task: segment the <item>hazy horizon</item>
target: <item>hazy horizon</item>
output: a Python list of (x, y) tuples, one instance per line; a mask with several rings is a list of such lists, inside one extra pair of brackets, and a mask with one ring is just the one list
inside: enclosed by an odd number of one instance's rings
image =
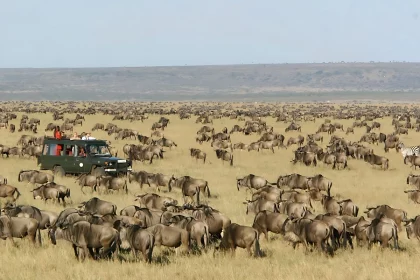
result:
[(210, 2), (200, 2), (189, 0), (169, 1), (140, 1), (128, 0), (121, 3), (97, 0), (64, 2), (23, 0), (19, 1), (3, 1), (0, 13), (0, 30), (2, 37), (0, 48), (0, 68), (72, 68), (219, 65), (345, 62), (384, 62), (395, 61), (420, 62), (420, 37), (416, 36), (419, 26), (420, 1), (380, 1), (345, 0), (339, 1), (326, 0), (318, 1), (280, 1), (268, 0), (256, 2), (248, 0), (239, 2), (215, 0)]

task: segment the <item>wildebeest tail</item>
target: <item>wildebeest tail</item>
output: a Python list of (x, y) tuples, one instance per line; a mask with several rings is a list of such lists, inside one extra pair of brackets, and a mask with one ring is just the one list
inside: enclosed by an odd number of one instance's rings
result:
[(206, 248), (210, 239), (208, 238), (210, 238), (208, 226), (206, 223), (204, 226), (205, 231), (204, 236), (204, 247)]
[(15, 189), (15, 193), (17, 193), (17, 195), (15, 199), (16, 200), (20, 197), (21, 193), (19, 192), (17, 188)]
[(408, 220), (407, 217), (407, 212), (405, 211), (403, 211), (403, 220), (404, 222)]
[(210, 198), (211, 197), (210, 190), (208, 184), (208, 182), (206, 182), (205, 191), (207, 192), (207, 196)]
[(128, 191), (127, 180), (125, 180), (124, 188), (126, 193), (127, 195), (128, 193)]
[(343, 230), (342, 235), (343, 243), (343, 247), (346, 248), (347, 246), (347, 229), (346, 224), (347, 223), (343, 222)]
[(317, 165), (317, 161), (315, 157), (314, 156), (313, 163), (315, 167)]
[(117, 207), (116, 205), (112, 205), (113, 211), (112, 209), (112, 214), (115, 215), (116, 215)]
[(257, 230), (255, 230), (255, 237), (254, 246), (255, 248), (254, 253), (254, 257), (261, 257), (262, 255), (262, 254), (259, 242), (259, 234)]
[(353, 214), (356, 218), (358, 216), (359, 208), (358, 206), (354, 205), (353, 208)]
[(328, 196), (330, 196), (330, 191), (332, 187), (332, 182), (330, 182), (328, 183), (327, 192)]
[(36, 232), (37, 232), (37, 236), (39, 245), (41, 246), (42, 244), (41, 237), (41, 233), (39, 225), (38, 228)]
[(66, 192), (65, 196), (69, 198), (70, 198), (70, 189), (67, 189)]
[(230, 164), (230, 166), (233, 166), (233, 155), (231, 155)]
[(394, 249), (399, 249), (398, 238), (398, 231), (396, 227), (393, 227), (392, 229), (394, 245)]
[(151, 264), (153, 251), (155, 239), (153, 234), (149, 234), (149, 249), (147, 253), (147, 262)]
[(196, 187), (196, 191), (197, 201), (197, 205), (201, 204), (200, 203), (200, 188), (198, 187)]

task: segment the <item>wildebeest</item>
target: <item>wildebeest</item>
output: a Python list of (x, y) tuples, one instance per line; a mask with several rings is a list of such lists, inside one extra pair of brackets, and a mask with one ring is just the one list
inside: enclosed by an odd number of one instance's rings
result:
[(103, 200), (100, 199), (96, 197), (94, 197), (89, 200), (85, 202), (82, 202), (79, 207), (82, 211), (84, 211), (88, 212), (92, 214), (107, 215), (107, 214), (116, 215), (117, 206), (114, 204), (110, 202)]
[(277, 212), (286, 214), (290, 217), (295, 218), (300, 218), (304, 217), (305, 214), (308, 209), (306, 207), (310, 206), (303, 202), (283, 201), (281, 201), (278, 205), (278, 211), (275, 212)]
[(357, 217), (358, 216), (359, 208), (357, 205), (355, 205), (351, 199), (345, 199), (347, 200), (338, 201), (339, 206), (340, 204), (340, 209), (339, 214), (341, 215), (345, 215)]
[[(21, 195), (18, 189), (17, 188), (7, 184), (7, 181), (5, 181), (6, 184), (0, 184), (0, 197), (3, 198), (7, 198), (13, 200), (11, 201), (16, 201), (19, 197)], [(16, 197), (14, 196), (16, 193)]]
[(190, 237), (191, 241), (195, 241), (197, 245), (202, 248), (206, 248), (210, 238), (209, 233), (209, 228), (207, 224), (203, 221), (199, 221), (192, 217), (187, 217), (183, 215), (174, 215), (169, 222), (172, 226), (178, 227), (186, 230), (190, 233)]
[(153, 174), (149, 173), (147, 177), (147, 184), (148, 182), (149, 186), (154, 185), (157, 187), (158, 191), (160, 191), (160, 187), (168, 187), (168, 191), (170, 192), (172, 190), (170, 184), (170, 182), (173, 176), (167, 175), (160, 173)]
[(291, 174), (282, 176), (279, 176), (277, 182), (277, 186), (280, 188), (284, 186), (286, 186), (292, 189), (307, 189), (308, 187), (308, 182), (307, 184), (309, 177), (305, 176), (295, 173)]
[(252, 256), (252, 251), (251, 249), (254, 245), (254, 257), (262, 257), (262, 252), (260, 248), (259, 239), (259, 234), (257, 230), (251, 227), (245, 226), (240, 225), (235, 223), (233, 223), (223, 230), (223, 237), (219, 246), (214, 249), (217, 250), (224, 250), (222, 251), (230, 250), (233, 256), (237, 247), (244, 248), (248, 251), (249, 255)]
[(137, 195), (135, 201), (137, 201), (142, 205), (148, 208), (148, 209), (152, 209), (165, 210), (166, 205), (176, 205), (178, 204), (177, 200), (174, 199), (170, 197), (165, 196), (161, 196), (157, 194), (149, 193), (145, 193), (147, 194)]
[(276, 202), (275, 202), (261, 198), (262, 199), (257, 199), (252, 201), (248, 200), (242, 203), (246, 205), (246, 214), (251, 213), (257, 214), (258, 212), (266, 210), (273, 212), (279, 212), (277, 206)]
[(117, 191), (121, 190), (125, 190), (126, 195), (128, 193), (128, 189), (127, 182), (124, 178), (120, 178), (111, 176), (99, 176), (98, 179), (98, 187), (103, 186), (104, 186), (106, 190), (105, 192), (107, 193), (109, 189), (114, 191), (117, 190)]
[(408, 199), (413, 201), (414, 203), (419, 204), (420, 204), (420, 190), (408, 190), (403, 192), (408, 194)]
[(321, 174), (318, 174), (311, 177), (307, 177), (307, 183), (308, 189), (317, 189), (321, 191), (325, 191), (329, 194), (332, 187), (332, 182), (325, 177)]
[(233, 154), (232, 154), (225, 150), (221, 149), (217, 149), (215, 150), (217, 158), (222, 160), (222, 162), (227, 161), (231, 162), (230, 163), (230, 166), (233, 166)]
[(310, 244), (316, 245), (319, 250), (333, 255), (333, 251), (328, 242), (330, 238), (331, 232), (329, 226), (325, 222), (318, 220), (314, 220), (303, 218), (297, 219), (293, 219), (287, 218), (283, 225), (282, 231), (285, 235), (286, 239), (293, 243), (293, 248), (295, 248), (298, 243), (303, 243), (308, 251)]
[(378, 205), (380, 206), (372, 207), (367, 207), (366, 213), (368, 218), (378, 218), (382, 215), (384, 215), (389, 218), (393, 220), (394, 220), (397, 225), (399, 230), (402, 230), (401, 223), (407, 220), (407, 214), (408, 213), (403, 210), (399, 209), (395, 209), (391, 207), (388, 205)]
[(190, 148), (190, 156), (194, 158), (196, 158), (196, 160), (201, 159), (203, 159), (203, 163), (205, 163), (206, 159), (206, 153), (202, 151), (199, 149), (194, 148)]
[(404, 158), (404, 164), (407, 164), (407, 162), (411, 163), (411, 169), (413, 166), (415, 170), (417, 166), (420, 166), (420, 156), (413, 155), (409, 155)]
[(263, 177), (252, 174), (250, 174), (246, 176), (237, 180), (237, 188), (239, 192), (240, 187), (245, 187), (249, 189), (253, 189), (257, 190), (262, 188), (268, 185), (275, 185), (275, 183), (270, 183), (264, 178)]
[(148, 184), (151, 185), (148, 183), (148, 179), (149, 173), (145, 171), (139, 171), (137, 172), (129, 172), (128, 175), (129, 183), (136, 182), (138, 183), (141, 189), (142, 189), (144, 184)]
[(150, 263), (152, 260), (152, 255), (155, 242), (155, 238), (153, 234), (137, 225), (122, 225), (119, 229), (121, 241), (122, 243), (121, 247), (126, 249), (124, 245), (127, 243), (133, 254), (137, 258), (138, 251), (142, 251), (141, 252), (145, 261)]
[(307, 166), (310, 166), (312, 163), (315, 167), (317, 165), (316, 154), (312, 152), (305, 152), (297, 150), (294, 153), (295, 157), (292, 161), (293, 164), (295, 164), (299, 161), (303, 163)]
[(76, 180), (75, 182), (79, 182), (78, 183), (81, 188), (81, 191), (84, 195), (83, 187), (87, 186), (91, 188), (93, 194), (93, 191), (96, 191), (97, 183), (97, 177), (93, 175), (85, 174), (81, 174)]
[(268, 242), (268, 232), (272, 232), (278, 234), (280, 234), (282, 230), (282, 227), (285, 221), (288, 217), (286, 214), (276, 213), (265, 210), (256, 214), (252, 227), (256, 229), (257, 230), (259, 234), (264, 233), (265, 238)]
[(29, 185), (29, 183), (36, 184), (43, 184), (51, 182), (54, 182), (54, 175), (53, 175), (35, 170), (21, 170), (18, 175), (18, 181), (21, 182), (27, 181)]
[(13, 238), (23, 238), (28, 236), (32, 243), (36, 245), (36, 240), (38, 236), (39, 245), (41, 245), (41, 238), (40, 234), (39, 221), (33, 218), (23, 217), (13, 217), (2, 215), (0, 218), (0, 238), (5, 240), (8, 239), (15, 246)]
[[(63, 239), (72, 243), (75, 255), (79, 260), (83, 260), (87, 256), (95, 258), (95, 254), (93, 253), (93, 249), (97, 250), (102, 249), (101, 257), (109, 257), (109, 255), (119, 251), (120, 240), (118, 231), (112, 227), (100, 225), (92, 224), (86, 221), (80, 221), (70, 224), (64, 225), (60, 228), (53, 227), (49, 232), (49, 236), (51, 240), (52, 244), (56, 245), (56, 239)], [(83, 253), (80, 257), (77, 249), (81, 249)]]
[(416, 175), (410, 174), (407, 176), (406, 183), (412, 185), (413, 185), (419, 189), (420, 189), (420, 175)]
[(293, 144), (299, 144), (297, 145), (302, 146), (304, 142), (304, 137), (300, 135), (299, 136), (295, 138), (296, 137), (291, 137), (288, 139), (287, 144), (286, 146), (288, 147)]
[(405, 223), (406, 231), (408, 239), (412, 239), (417, 238), (419, 241), (420, 239), (420, 215), (419, 215), (415, 217), (415, 218), (407, 220)]
[(199, 198), (200, 196), (200, 192), (203, 191), (209, 198), (210, 196), (210, 191), (207, 180), (193, 178), (189, 176), (183, 176), (178, 178), (174, 178), (170, 181), (171, 187), (172, 188), (176, 187), (181, 189), (182, 193), (184, 197), (184, 201), (188, 196), (193, 202), (193, 198), (195, 194), (197, 197), (197, 205), (200, 204)]
[(389, 167), (389, 160), (385, 157), (376, 155), (372, 153), (371, 153), (364, 156), (364, 161), (370, 163), (372, 166), (377, 165), (382, 166), (380, 167), (384, 170), (387, 170)]
[(183, 250), (189, 253), (190, 247), (190, 236), (189, 232), (183, 229), (176, 227), (167, 226), (162, 224), (158, 224), (147, 228), (146, 230), (154, 235), (155, 239), (155, 246), (159, 247), (162, 245), (166, 247), (172, 247), (176, 248), (182, 245)]

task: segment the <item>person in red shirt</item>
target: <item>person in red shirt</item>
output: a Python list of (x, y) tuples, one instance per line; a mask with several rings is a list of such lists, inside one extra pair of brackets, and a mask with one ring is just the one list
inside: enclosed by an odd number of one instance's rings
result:
[[(60, 128), (61, 127), (57, 126), (56, 127), (54, 130), (54, 138), (59, 140), (62, 139), (62, 134), (60, 130)], [(61, 151), (63, 147), (63, 145), (57, 144), (56, 151), (56, 155), (59, 156), (61, 155)]]

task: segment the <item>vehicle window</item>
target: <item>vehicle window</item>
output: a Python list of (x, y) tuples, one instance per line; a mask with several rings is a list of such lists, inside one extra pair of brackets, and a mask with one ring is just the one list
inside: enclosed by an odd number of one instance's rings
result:
[(87, 145), (87, 150), (90, 155), (110, 155), (110, 153), (108, 147), (109, 146), (103, 145)]
[(71, 145), (67, 144), (66, 146), (65, 153), (66, 156), (72, 156), (74, 155), (76, 151), (75, 147), (77, 146), (75, 145)]
[(75, 154), (80, 157), (85, 157), (86, 155), (86, 153), (84, 147), (81, 146), (77, 146), (76, 148), (77, 150)]
[(43, 155), (50, 155), (49, 145), (47, 144), (45, 144), (44, 147), (43, 151)]
[(53, 156), (59, 156), (63, 155), (63, 149), (64, 145), (62, 144), (50, 144), (49, 147), (48, 151), (48, 155)]

